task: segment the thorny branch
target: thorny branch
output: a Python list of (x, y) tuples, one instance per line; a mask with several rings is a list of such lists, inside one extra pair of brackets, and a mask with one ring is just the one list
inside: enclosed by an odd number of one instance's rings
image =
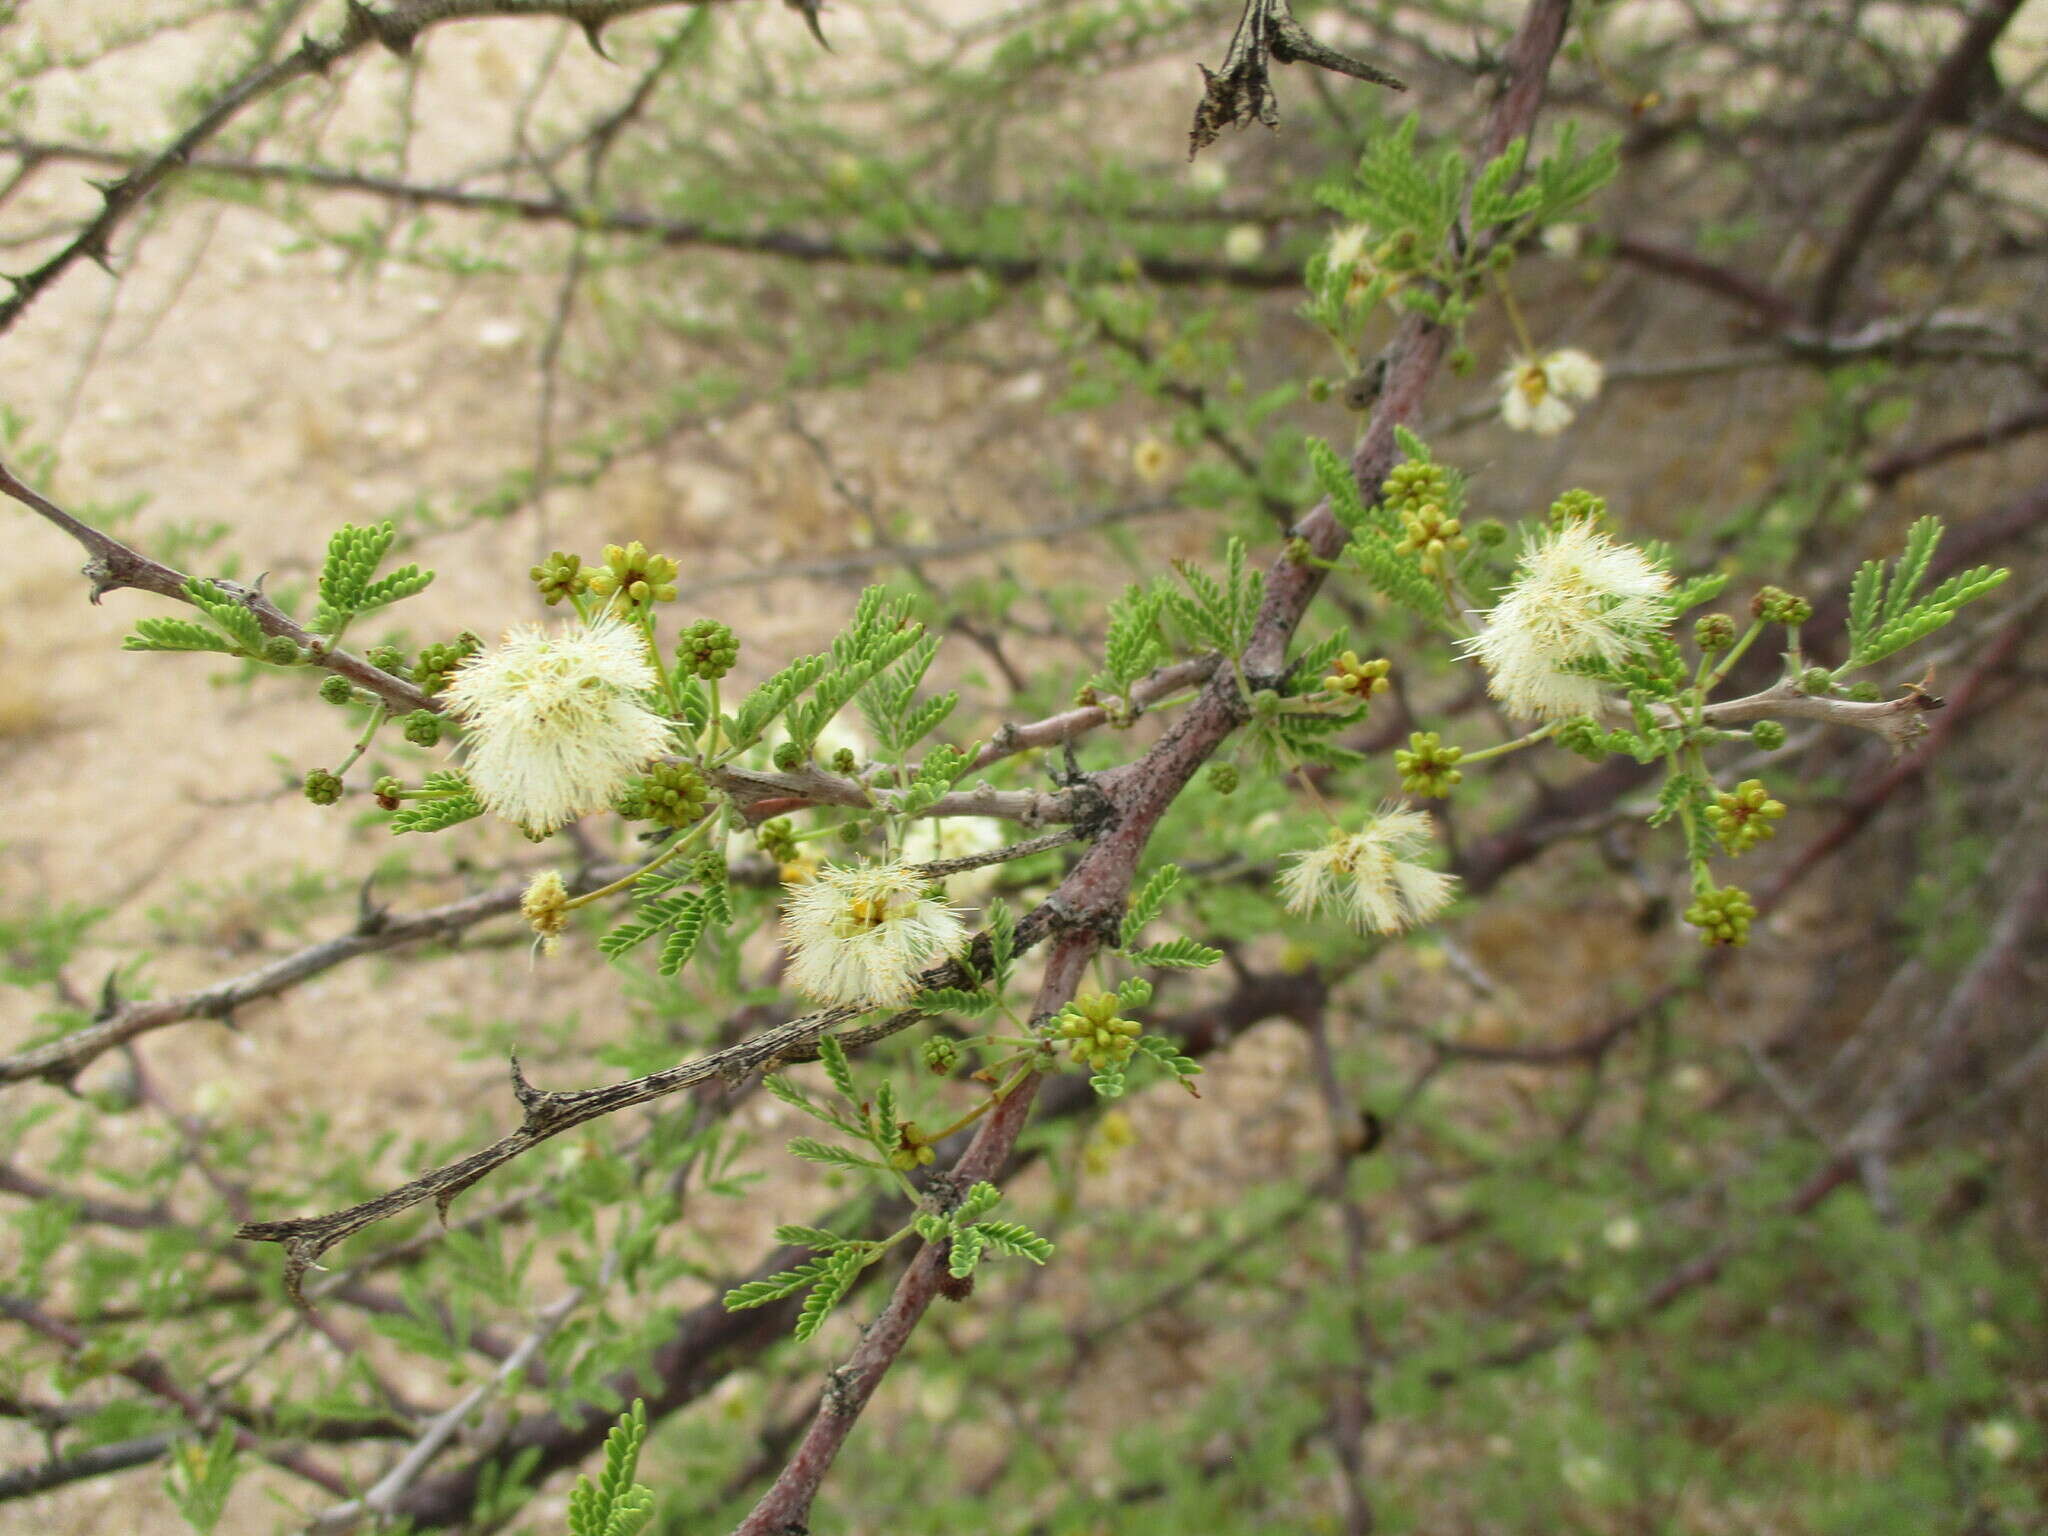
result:
[[(90, 556), (82, 572), (92, 580), (91, 602), (98, 604), (106, 592), (129, 587), (189, 603), (185, 588), (191, 577), (143, 554), (64, 510), (0, 464), (0, 493), (29, 507), (78, 542)], [(246, 606), (267, 635), (288, 638), (301, 648), (309, 662), (342, 676), (400, 712), (438, 708), (431, 698), (412, 685), (309, 632), (276, 607), (262, 592), (260, 579), (254, 587), (216, 578), (213, 584)]]
[[(163, 148), (102, 189), (103, 205), (98, 214), (63, 248), (29, 273), (10, 279), (14, 292), (0, 304), (0, 333), (4, 333), (44, 291), (82, 258), (107, 264), (114, 232), (146, 203), (159, 186), (250, 105), (302, 78), (326, 72), (336, 63), (374, 43), (400, 55), (409, 51), (422, 33), (442, 22), (481, 17), (559, 17), (578, 23), (596, 48), (604, 26), (621, 17), (682, 2), (678, 0), (404, 0), (387, 10), (350, 0), (343, 27), (327, 40), (307, 36), (293, 52), (252, 69), (224, 89), (201, 116)], [(688, 0), (704, 5), (715, 0)]]

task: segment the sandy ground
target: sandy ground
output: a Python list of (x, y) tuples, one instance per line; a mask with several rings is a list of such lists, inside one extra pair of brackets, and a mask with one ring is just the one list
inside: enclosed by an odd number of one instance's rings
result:
[[(279, 225), (258, 213), (182, 206), (169, 213), (116, 287), (91, 269), (74, 273), (1, 343), (0, 397), (60, 452), (55, 494), (80, 512), (147, 498), (126, 529), (146, 539), (178, 525), (221, 525), (220, 545), (277, 581), (304, 580), (333, 525), (382, 516), (417, 495), (460, 496), (531, 460), (539, 382), (533, 360), (554, 296), (549, 276), (453, 281), (397, 267), (368, 282), (323, 253), (292, 252)], [(286, 778), (341, 756), (348, 727), (287, 681), (223, 690), (205, 659), (122, 653), (133, 619), (171, 606), (126, 592), (89, 607), (74, 546), (39, 520), (7, 508), (0, 592), (0, 911), (61, 905), (109, 912), (68, 977), (84, 993), (139, 953), (158, 992), (208, 982), (347, 923), (355, 885), (390, 845), (298, 797)], [(396, 1122), (448, 1130), (503, 1095), (499, 1065), (458, 1055), (436, 1018), (580, 1019), (603, 1039), (623, 1007), (608, 974), (487, 951), (413, 964), (355, 964), (247, 1013), (240, 1031), (190, 1024), (147, 1042), (144, 1055), (170, 1097), (221, 1119), (325, 1112), (337, 1157)], [(863, 394), (807, 402), (806, 418), (856, 476), (887, 491), (924, 537), (1031, 518), (1035, 473), (1055, 451), (1072, 473), (1117, 479), (1145, 422), (1043, 421), (1034, 404), (1051, 384), (1028, 355), (1001, 369), (925, 366)], [(844, 506), (775, 410), (744, 410), (549, 501), (555, 540), (590, 552), (610, 538), (659, 538), (693, 577), (855, 544)], [(1105, 1182), (1106, 1201), (1198, 1200), (1214, 1179), (1295, 1166), (1319, 1146), (1294, 1033), (1274, 1028), (1247, 1041), (1198, 1108), (1138, 1107), (1150, 1168)], [(1698, 399), (1680, 388), (1637, 391), (1626, 418), (1573, 445), (1575, 480), (1629, 483), (1620, 510), (1656, 518), (1659, 502), (1723, 503), (1758, 481), (1770, 439), (1757, 410), (1798, 394), (1768, 379), (1727, 408), (1720, 427), (1668, 442), (1668, 427)], [(448, 32), (427, 50), (416, 173), (429, 180), (500, 141), (528, 74), (552, 39), (543, 27), (506, 26)], [(535, 554), (535, 517), (435, 534), (419, 554), (442, 574), (403, 614), (416, 635), (492, 629), (534, 613), (521, 573)], [(118, 143), (151, 143), (172, 120), (163, 90), (204, 58), (205, 28), (188, 41), (141, 49), (85, 76), (57, 78), (37, 109), (49, 132), (88, 108)], [(1570, 993), (1593, 956), (1643, 949), (1618, 901), (1561, 945), (1545, 911), (1503, 908), (1466, 931), (1473, 952), (1531, 999)], [(820, 639), (844, 609), (848, 586), (727, 590), (715, 608), (750, 643), (749, 666)], [(38, 1531), (174, 1530), (148, 1473), (47, 1502)], [(299, 936), (266, 931), (273, 890), (292, 871), (334, 871), (331, 900)], [(61, 166), (42, 173), (5, 211), (14, 228), (34, 228), (80, 207), (80, 171)], [(440, 846), (412, 854), (413, 875), (385, 889), (407, 909), (474, 887)], [(29, 10), (54, 47), (148, 8), (98, 0)], [(1499, 511), (1522, 486), (1551, 482), (1567, 450), (1513, 445), (1512, 471), (1485, 482)], [(595, 100), (615, 77), (570, 49), (559, 78), (564, 110)], [(564, 397), (570, 424), (618, 401), (620, 385), (585, 376)], [(1168, 1400), (1182, 1366), (1164, 1350), (1123, 1364)], [(0, 1049), (32, 1030), (28, 998), (0, 994)], [(2013, 463), (1973, 473), (1969, 502), (1980, 506), (2026, 472)], [(1536, 1013), (1474, 1001), (1468, 1017), (1482, 1033)], [(750, 1248), (764, 1226), (758, 1208), (732, 1216), (731, 1239)], [(273, 1517), (250, 1499), (223, 1530), (269, 1530)], [(1153, 541), (1160, 554), (1201, 548), (1200, 532), (1180, 528)], [(1642, 442), (1667, 432), (1659, 476), (1639, 474)], [(1626, 331), (1633, 319), (1594, 300), (1591, 321)], [(374, 119), (378, 92), (359, 88), (346, 108)], [(524, 845), (502, 836), (485, 846), (512, 856)]]

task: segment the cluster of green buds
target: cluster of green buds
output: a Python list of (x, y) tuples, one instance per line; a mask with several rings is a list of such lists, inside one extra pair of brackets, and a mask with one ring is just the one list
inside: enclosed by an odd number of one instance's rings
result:
[(1767, 622), (1788, 626), (1801, 625), (1812, 617), (1812, 605), (1808, 600), (1777, 587), (1767, 585), (1759, 590), (1751, 600), (1750, 608), (1754, 616)]
[(1462, 781), (1462, 771), (1455, 766), (1463, 756), (1461, 747), (1441, 745), (1439, 732), (1417, 732), (1410, 735), (1408, 749), (1396, 749), (1395, 761), (1403, 792), (1423, 798), (1446, 798), (1453, 787)]
[(779, 864), (794, 863), (798, 856), (798, 848), (792, 823), (786, 818), (775, 818), (764, 822), (756, 830), (756, 837), (762, 852)]
[(1398, 515), (1421, 510), (1425, 506), (1445, 506), (1451, 504), (1453, 487), (1449, 472), (1442, 466), (1432, 462), (1407, 460), (1391, 469), (1382, 485), (1381, 502)]
[(322, 700), (332, 705), (342, 706), (351, 703), (354, 698), (354, 687), (347, 679), (337, 674), (329, 674), (321, 683), (318, 692)]
[(726, 675), (736, 662), (740, 647), (733, 631), (723, 623), (709, 618), (696, 621), (684, 630), (678, 640), (678, 667), (683, 673), (708, 681), (714, 681)]
[(342, 796), (344, 789), (343, 780), (333, 772), (317, 768), (306, 775), (303, 782), (303, 792), (308, 801), (316, 805), (325, 806), (337, 803)]
[(1397, 553), (1416, 555), (1424, 568), (1432, 572), (1442, 572), (1454, 556), (1465, 551), (1471, 542), (1463, 533), (1461, 520), (1447, 514), (1442, 504), (1430, 502), (1412, 510), (1403, 509), (1400, 514), (1404, 535), (1396, 546)]
[(442, 726), (441, 717), (432, 710), (423, 709), (407, 713), (401, 721), (404, 736), (409, 743), (425, 748), (431, 748), (439, 742)]
[(1232, 763), (1210, 763), (1206, 775), (1208, 785), (1218, 795), (1229, 796), (1239, 787), (1240, 777), (1238, 768)]
[(1755, 723), (1751, 729), (1751, 740), (1756, 747), (1765, 751), (1776, 751), (1783, 747), (1787, 739), (1786, 727), (1778, 721), (1764, 720)]
[(575, 554), (556, 551), (551, 553), (540, 563), (530, 568), (529, 575), (547, 604), (552, 607), (566, 598), (572, 598), (585, 592), (590, 584), (590, 574), (582, 569), (581, 558)]
[(1562, 494), (1553, 502), (1549, 510), (1549, 520), (1553, 528), (1562, 528), (1576, 522), (1600, 523), (1607, 515), (1607, 504), (1604, 498), (1584, 489), (1573, 489)]
[(678, 762), (660, 762), (652, 766), (645, 775), (631, 783), (622, 795), (616, 807), (620, 815), (629, 820), (651, 820), (661, 826), (680, 829), (695, 824), (703, 815), (710, 791), (702, 778), (689, 764)]
[(385, 775), (376, 779), (373, 784), (373, 794), (380, 808), (387, 811), (398, 810), (404, 791), (403, 782), (395, 776)]
[(1128, 1062), (1136, 1048), (1143, 1027), (1137, 1022), (1117, 1016), (1121, 1000), (1113, 993), (1092, 992), (1082, 994), (1069, 1003), (1055, 1019), (1054, 1037), (1066, 1041), (1073, 1061), (1092, 1070), (1119, 1067)]
[(1785, 804), (1772, 798), (1761, 780), (1749, 779), (1739, 784), (1735, 790), (1721, 792), (1705, 811), (1705, 818), (1724, 848), (1731, 854), (1739, 854), (1776, 834), (1775, 822), (1786, 814)]
[(1329, 693), (1349, 698), (1362, 705), (1369, 703), (1370, 699), (1390, 689), (1391, 660), (1379, 658), (1362, 661), (1354, 651), (1346, 650), (1334, 660), (1331, 672), (1322, 679), (1322, 687)]
[(636, 540), (625, 546), (607, 545), (604, 552), (605, 566), (590, 572), (587, 578), (587, 591), (605, 599), (619, 594), (633, 607), (646, 608), (657, 602), (673, 601), (677, 594), (676, 579), (680, 568), (674, 559), (649, 552), (640, 541)]
[(1728, 614), (1716, 612), (1701, 616), (1694, 625), (1694, 641), (1701, 652), (1711, 654), (1728, 650), (1733, 646), (1737, 637), (1735, 620)]
[(1703, 943), (1710, 946), (1744, 946), (1748, 940), (1751, 921), (1757, 913), (1746, 892), (1737, 887), (1729, 886), (1700, 891), (1682, 915), (1687, 923), (1700, 929)]
[(701, 886), (722, 886), (728, 882), (729, 870), (723, 853), (718, 848), (709, 848), (698, 854), (692, 864), (691, 877)]
[(956, 1069), (959, 1059), (959, 1049), (957, 1043), (949, 1037), (935, 1036), (924, 1042), (920, 1048), (920, 1056), (925, 1069), (937, 1076), (948, 1076)]
[(425, 693), (431, 695), (441, 690), (455, 671), (483, 648), (481, 640), (474, 633), (465, 632), (451, 642), (430, 644), (421, 648), (413, 673), (415, 683)]
[(914, 1123), (906, 1121), (900, 1125), (898, 1144), (889, 1154), (890, 1166), (899, 1171), (906, 1172), (934, 1163), (936, 1156), (935, 1149), (925, 1140)]

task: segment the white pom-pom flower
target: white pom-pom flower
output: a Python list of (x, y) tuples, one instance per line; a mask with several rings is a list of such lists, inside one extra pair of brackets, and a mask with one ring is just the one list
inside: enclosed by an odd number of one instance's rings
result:
[(1586, 402), (1596, 397), (1604, 381), (1604, 367), (1590, 355), (1577, 349), (1563, 349), (1540, 356), (1520, 359), (1501, 376), (1503, 421), (1512, 429), (1549, 437), (1559, 434), (1575, 417), (1573, 401)]
[(535, 624), (509, 630), (498, 647), (474, 657), (454, 674), (443, 695), (466, 730), (465, 773), (485, 808), (533, 833), (546, 833), (582, 815), (610, 807), (636, 772), (669, 748), (671, 723), (644, 703), (642, 695), (659, 682), (639, 632), (614, 619), (551, 633)]
[(1478, 634), (1464, 644), (1489, 672), (1490, 690), (1515, 717), (1560, 720), (1599, 712), (1603, 686), (1595, 679), (1562, 670), (1575, 662), (1596, 658), (1612, 663), (1624, 661), (1669, 620), (1662, 600), (1672, 578), (1639, 549), (1617, 542), (1582, 519), (1545, 533), (1522, 557), (1520, 572)]
[(1451, 901), (1456, 879), (1412, 861), (1431, 841), (1433, 823), (1428, 813), (1388, 808), (1373, 817), (1355, 834), (1333, 829), (1324, 846), (1287, 856), (1295, 861), (1280, 873), (1277, 884), (1289, 911), (1304, 916), (1326, 908), (1339, 911), (1363, 931), (1391, 934), (1429, 922)]
[(1326, 269), (1333, 273), (1339, 272), (1350, 273), (1366, 262), (1369, 253), (1372, 231), (1368, 225), (1354, 224), (1338, 230), (1331, 236), (1326, 248)]
[[(1006, 845), (1005, 824), (989, 817), (947, 817), (919, 820), (906, 832), (903, 842), (904, 862), (914, 865), (938, 863), (985, 854)], [(990, 891), (1000, 877), (1002, 865), (992, 864), (942, 877), (949, 900), (970, 905)]]
[(804, 994), (826, 1004), (890, 1007), (908, 1000), (918, 989), (917, 974), (957, 951), (967, 938), (967, 926), (945, 901), (932, 896), (930, 884), (901, 863), (875, 865), (827, 865), (806, 882), (788, 885), (782, 927), (790, 957), (789, 980)]

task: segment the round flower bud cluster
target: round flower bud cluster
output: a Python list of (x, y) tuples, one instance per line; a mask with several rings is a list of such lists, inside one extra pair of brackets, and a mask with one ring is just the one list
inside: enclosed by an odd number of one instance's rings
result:
[(1733, 886), (1710, 889), (1698, 894), (1682, 915), (1687, 923), (1700, 929), (1703, 943), (1709, 946), (1743, 947), (1748, 941), (1750, 924), (1757, 912), (1745, 891)]
[(696, 857), (692, 864), (691, 876), (699, 885), (706, 886), (723, 885), (727, 882), (729, 874), (727, 863), (722, 853), (715, 848), (705, 850)]
[(1138, 1022), (1118, 1017), (1119, 999), (1112, 993), (1093, 992), (1081, 994), (1064, 1008), (1055, 1020), (1054, 1037), (1066, 1042), (1074, 1063), (1095, 1071), (1124, 1065), (1133, 1055), (1143, 1028)]
[(677, 592), (675, 581), (679, 568), (674, 559), (651, 553), (636, 539), (626, 546), (608, 545), (605, 549), (605, 566), (590, 573), (587, 580), (588, 591), (599, 597), (621, 596), (631, 605), (643, 608), (656, 602), (673, 600)]
[(858, 759), (854, 751), (848, 747), (841, 747), (835, 751), (832, 760), (832, 769), (842, 775), (852, 775), (858, 767)]
[(1827, 697), (1835, 691), (1835, 681), (1832, 673), (1826, 667), (1810, 667), (1800, 674), (1798, 685), (1801, 692), (1818, 697)]
[(340, 777), (328, 770), (316, 769), (306, 775), (303, 784), (303, 791), (307, 800), (316, 805), (326, 806), (334, 804), (342, 797), (344, 786)]
[(1428, 505), (1445, 506), (1451, 503), (1453, 487), (1449, 472), (1442, 466), (1432, 462), (1409, 460), (1394, 467), (1386, 477), (1381, 490), (1381, 502), (1398, 515), (1417, 511)]
[(803, 747), (798, 742), (785, 740), (777, 745), (772, 754), (772, 762), (777, 770), (787, 773), (793, 773), (803, 766), (807, 756)]
[(365, 653), (367, 661), (373, 666), (388, 673), (399, 674), (404, 670), (404, 654), (400, 648), (387, 644), (381, 644), (370, 647)]
[(1787, 738), (1786, 728), (1781, 722), (1765, 720), (1757, 722), (1751, 729), (1751, 739), (1755, 746), (1764, 751), (1776, 751), (1783, 747)]
[(1238, 788), (1240, 776), (1236, 766), (1229, 763), (1212, 763), (1207, 770), (1207, 780), (1210, 788), (1220, 795), (1228, 796)]
[(938, 1077), (948, 1075), (954, 1071), (959, 1061), (958, 1045), (950, 1037), (934, 1036), (924, 1042), (920, 1048), (921, 1060), (926, 1069)]
[(708, 789), (700, 775), (687, 763), (660, 762), (653, 765), (644, 776), (631, 783), (618, 802), (619, 813), (628, 820), (651, 820), (661, 826), (678, 829), (692, 825), (702, 817), (708, 798)]
[(1383, 657), (1362, 661), (1354, 651), (1346, 650), (1337, 657), (1330, 673), (1321, 680), (1325, 691), (1350, 698), (1361, 704), (1390, 689), (1391, 661)]
[(590, 573), (583, 571), (580, 556), (555, 550), (544, 561), (532, 567), (529, 574), (547, 604), (553, 607), (566, 598), (582, 594), (589, 587)]
[(1731, 648), (1736, 638), (1736, 627), (1732, 616), (1719, 612), (1703, 615), (1695, 622), (1694, 637), (1697, 646), (1703, 653), (1717, 653)]
[(380, 808), (387, 811), (395, 810), (399, 807), (403, 790), (403, 782), (394, 776), (387, 775), (377, 778), (374, 782), (372, 791)]
[(422, 709), (407, 714), (402, 721), (403, 733), (407, 741), (417, 746), (430, 748), (439, 743), (442, 721), (434, 711)]
[(1789, 626), (1802, 624), (1811, 618), (1813, 609), (1809, 601), (1775, 586), (1765, 586), (1756, 593), (1750, 604), (1752, 615), (1767, 622)]
[(1554, 500), (1549, 509), (1549, 520), (1552, 528), (1560, 528), (1575, 522), (1584, 522), (1598, 525), (1605, 520), (1608, 508), (1603, 497), (1582, 488), (1566, 491)]
[(936, 1159), (936, 1151), (923, 1137), (915, 1123), (906, 1121), (900, 1125), (898, 1145), (890, 1152), (888, 1160), (890, 1167), (902, 1172), (909, 1172), (919, 1167), (931, 1165)]
[(1396, 547), (1398, 553), (1417, 555), (1425, 569), (1435, 572), (1443, 571), (1452, 556), (1462, 553), (1469, 547), (1470, 540), (1463, 535), (1461, 520), (1447, 515), (1442, 505), (1432, 501), (1412, 510), (1404, 510), (1400, 513), (1404, 534)]
[(799, 852), (792, 824), (787, 818), (775, 818), (762, 823), (756, 830), (757, 841), (764, 854), (779, 864), (787, 864), (796, 861)]
[(684, 630), (678, 640), (678, 666), (687, 674), (706, 680), (716, 680), (726, 675), (736, 663), (739, 645), (733, 631), (723, 623), (709, 618), (696, 621)]
[(338, 675), (331, 674), (322, 681), (318, 691), (322, 700), (330, 704), (339, 706), (349, 704), (354, 696), (354, 689), (347, 679)]
[(425, 694), (435, 694), (445, 686), (448, 680), (464, 663), (483, 649), (481, 640), (473, 634), (465, 632), (453, 642), (430, 644), (422, 648), (413, 672), (416, 684)]
[(1776, 834), (1775, 822), (1786, 814), (1785, 804), (1770, 797), (1762, 781), (1752, 778), (1742, 782), (1733, 792), (1721, 792), (1705, 812), (1705, 818), (1724, 848), (1731, 854), (1739, 854)]
[(304, 661), (305, 654), (298, 644), (286, 636), (270, 636), (263, 645), (262, 658), (268, 664), (279, 666), (297, 665)]
[(1441, 745), (1439, 732), (1417, 732), (1410, 735), (1408, 748), (1396, 750), (1395, 760), (1404, 793), (1426, 798), (1446, 798), (1453, 787), (1462, 781), (1462, 771), (1455, 766), (1463, 756), (1461, 747)]

